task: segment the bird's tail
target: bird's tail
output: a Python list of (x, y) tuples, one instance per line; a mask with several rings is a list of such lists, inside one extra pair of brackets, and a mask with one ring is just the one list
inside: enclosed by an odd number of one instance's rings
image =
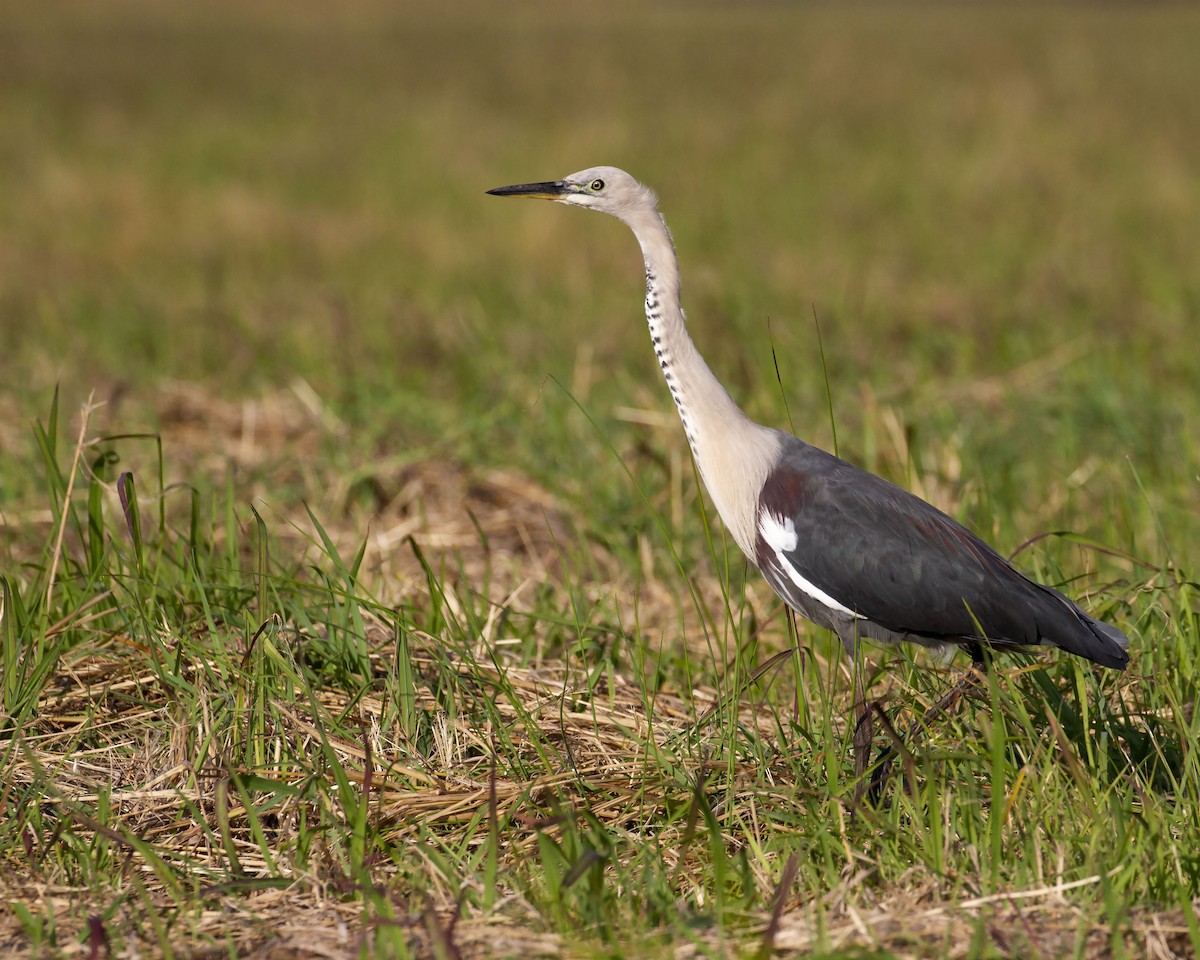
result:
[(1118, 628), (1092, 617), (1071, 601), (1067, 600), (1082, 629), (1072, 630), (1068, 637), (1055, 636), (1051, 642), (1060, 647), (1103, 666), (1123, 671), (1129, 661), (1128, 651), (1129, 638)]
[(1127, 635), (1117, 628), (1105, 622), (1097, 620), (1084, 613), (1081, 618), (1094, 634), (1098, 636), (1109, 650), (1114, 662), (1098, 661), (1107, 665), (1123, 669), (1129, 660), (1128, 650), (1129, 642)]

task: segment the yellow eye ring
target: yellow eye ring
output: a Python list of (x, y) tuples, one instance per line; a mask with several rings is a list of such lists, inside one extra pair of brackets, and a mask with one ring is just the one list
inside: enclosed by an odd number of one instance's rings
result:
[(603, 190), (605, 186), (605, 182), (601, 179), (597, 178), (590, 183), (589, 187), (593, 192), (598, 192)]

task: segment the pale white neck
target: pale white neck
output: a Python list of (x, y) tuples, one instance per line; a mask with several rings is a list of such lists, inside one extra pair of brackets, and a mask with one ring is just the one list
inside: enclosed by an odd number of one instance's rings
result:
[(646, 268), (646, 316), (655, 353), (680, 417), (697, 466), (722, 519), (744, 551), (753, 556), (754, 515), (758, 493), (778, 450), (779, 442), (775, 433), (750, 421), (713, 374), (690, 338), (681, 304), (678, 263), (671, 237), (662, 216), (654, 209), (628, 222), (641, 246)]

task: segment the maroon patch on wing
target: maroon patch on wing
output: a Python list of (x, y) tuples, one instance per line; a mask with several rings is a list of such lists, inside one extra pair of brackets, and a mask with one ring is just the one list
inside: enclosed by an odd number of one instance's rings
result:
[(803, 474), (787, 467), (777, 467), (769, 473), (764, 483), (759, 497), (760, 509), (767, 509), (774, 515), (780, 517), (794, 517), (803, 506), (808, 497), (806, 480)]
[[(760, 522), (764, 513), (768, 513), (777, 519), (795, 518), (802, 507), (807, 496), (805, 476), (801, 473), (786, 467), (777, 467), (769, 473), (760, 492), (756, 520)], [(760, 532), (756, 532), (755, 555), (756, 566), (763, 572), (779, 563), (774, 550), (765, 540)]]

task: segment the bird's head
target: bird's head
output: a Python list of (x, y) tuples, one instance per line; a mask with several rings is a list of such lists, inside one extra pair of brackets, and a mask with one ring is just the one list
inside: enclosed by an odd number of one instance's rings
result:
[(619, 168), (607, 166), (597, 166), (571, 174), (561, 180), (522, 184), (497, 188), (487, 191), (491, 195), (544, 199), (574, 205), (609, 214), (629, 224), (639, 216), (657, 210), (657, 200), (653, 191)]

